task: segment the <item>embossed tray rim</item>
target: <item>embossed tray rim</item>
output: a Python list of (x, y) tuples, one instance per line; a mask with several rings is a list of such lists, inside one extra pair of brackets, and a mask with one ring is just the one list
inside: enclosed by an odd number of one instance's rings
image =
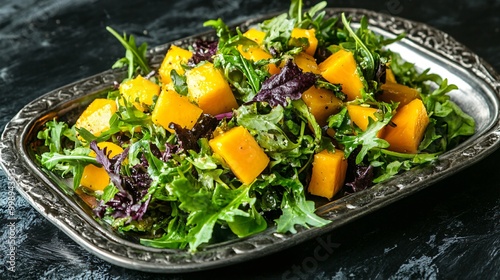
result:
[[(448, 35), (430, 26), (401, 18), (362, 9), (348, 9), (327, 8), (328, 14), (338, 16), (343, 11), (356, 22), (364, 15), (368, 16), (371, 27), (387, 36), (407, 32), (407, 37), (402, 44), (444, 63), (467, 77), (468, 81), (479, 86), (482, 91), (476, 98), (487, 100), (487, 117), (478, 112), (484, 108), (472, 108), (473, 112), (487, 123), (481, 124), (477, 134), (440, 158), (439, 162), (431, 167), (412, 170), (389, 181), (375, 186), (368, 190), (344, 197), (319, 207), (316, 211), (333, 222), (324, 227), (307, 229), (301, 228), (297, 234), (277, 234), (270, 229), (260, 234), (243, 239), (211, 245), (193, 254), (182, 250), (156, 249), (134, 243), (112, 233), (92, 218), (83, 204), (59, 187), (33, 161), (27, 147), (29, 138), (40, 124), (50, 116), (63, 115), (73, 110), (84, 106), (85, 102), (78, 105), (77, 101), (90, 100), (92, 96), (110, 87), (113, 81), (123, 76), (122, 72), (109, 70), (50, 92), (30, 102), (5, 126), (0, 143), (0, 164), (8, 176), (16, 185), (17, 191), (40, 213), (88, 251), (109, 262), (123, 267), (145, 271), (170, 273), (204, 270), (234, 264), (273, 253), (319, 236), (416, 192), (481, 160), (497, 149), (500, 144), (499, 98), (500, 94), (500, 77), (490, 65)], [(161, 61), (162, 55), (170, 44), (184, 44), (202, 36), (213, 36), (212, 31), (155, 47), (151, 50), (153, 64)], [(274, 15), (268, 15), (240, 24), (243, 28)]]

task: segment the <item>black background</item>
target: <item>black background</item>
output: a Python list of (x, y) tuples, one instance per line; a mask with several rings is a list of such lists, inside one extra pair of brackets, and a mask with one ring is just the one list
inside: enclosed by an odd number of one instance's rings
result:
[[(202, 272), (175, 275), (165, 274), (149, 274), (111, 265), (86, 251), (36, 212), (22, 197), (16, 194), (16, 272), (8, 271), (7, 255), (7, 189), (10, 183), (0, 169), (1, 215), (2, 219), (0, 223), (1, 278), (13, 277), (21, 279), (195, 279), (202, 278), (271, 279), (444, 279), (500, 279), (500, 215), (500, 193), (498, 175), (499, 150), (477, 164), (422, 191), (328, 234), (273, 255), (236, 265)], [(139, 40), (153, 46), (206, 30), (201, 24), (206, 20), (221, 17), (228, 25), (266, 13), (287, 11), (289, 1), (251, 0), (197, 0), (167, 1), (77, 0), (73, 1), (41, 0), (10, 1), (0, 0), (0, 130), (26, 103), (43, 94), (64, 85), (108, 69), (124, 52), (121, 45), (104, 28), (108, 26), (134, 35)], [(330, 7), (357, 7), (391, 14), (431, 25), (449, 34), (491, 64), (496, 71), (500, 70), (500, 0), (456, 1), (410, 1), (398, 0), (376, 1), (337, 1), (328, 1)], [(323, 241), (334, 243), (335, 248), (318, 257), (317, 253)], [(304, 1), (308, 7), (314, 1)]]

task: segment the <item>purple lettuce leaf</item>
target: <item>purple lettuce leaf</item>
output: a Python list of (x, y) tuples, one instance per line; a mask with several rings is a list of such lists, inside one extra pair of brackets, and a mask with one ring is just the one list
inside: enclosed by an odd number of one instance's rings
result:
[(377, 68), (375, 74), (374, 80), (378, 83), (385, 83), (386, 81), (386, 65), (382, 63), (380, 63)]
[(346, 182), (344, 186), (345, 193), (353, 193), (364, 190), (369, 188), (373, 185), (374, 173), (374, 167), (371, 165), (365, 166), (356, 164), (356, 156), (359, 150), (357, 150), (351, 154), (348, 159), (348, 168), (346, 176)]
[(106, 147), (102, 149), (99, 148), (96, 141), (92, 141), (90, 144), (90, 148), (95, 152), (96, 156), (96, 161), (104, 167), (108, 174), (112, 182), (120, 191), (124, 191), (121, 180), (120, 171), (121, 165), (123, 161), (128, 155), (128, 149), (126, 149), (121, 153), (110, 159), (108, 156), (109, 154)]
[(216, 54), (218, 45), (218, 41), (197, 40), (193, 43), (192, 48), (193, 46), (193, 55), (189, 60), (187, 65), (193, 67), (202, 61), (208, 61), (213, 62), (213, 56)]
[(185, 151), (190, 150), (199, 151), (198, 139), (203, 138), (210, 138), (210, 136), (217, 126), (219, 122), (216, 118), (208, 114), (202, 114), (195, 125), (190, 129), (184, 128), (179, 125), (174, 123), (170, 123), (169, 128), (173, 129), (176, 133), (180, 148)]
[(179, 152), (180, 152), (181, 148), (177, 145), (166, 143), (165, 146), (165, 151), (163, 152), (162, 153), (161, 159), (166, 162), (167, 161), (172, 158), (173, 155)]
[[(110, 177), (111, 181), (118, 191), (112, 199), (104, 203), (99, 204), (94, 210), (96, 216), (102, 218), (105, 214), (107, 209), (110, 208), (113, 210), (111, 215), (116, 218), (123, 218), (128, 217), (132, 220), (141, 220), (149, 205), (150, 197), (148, 197), (143, 203), (142, 200), (146, 195), (151, 184), (152, 180), (147, 171), (148, 164), (146, 160), (141, 160), (141, 163), (134, 166), (130, 169), (130, 175), (124, 175), (120, 173), (122, 163), (128, 155), (128, 147), (121, 153), (110, 159), (108, 157), (106, 148), (100, 149), (94, 140), (90, 145), (91, 149), (96, 153), (96, 159), (105, 169)], [(160, 158), (162, 156), (161, 152), (158, 150)], [(155, 153), (153, 149), (151, 150)]]
[(316, 75), (310, 72), (303, 72), (291, 59), (286, 62), (285, 66), (281, 69), (280, 73), (273, 75), (262, 83), (262, 86), (260, 90), (254, 98), (254, 101), (268, 102), (270, 106), (274, 107), (278, 105), (286, 106), (287, 102), (287, 99), (293, 100), (297, 100), (301, 98), (302, 93), (314, 85), (317, 79)]
[(227, 113), (222, 113), (215, 116), (215, 118), (219, 121), (226, 119), (231, 119), (233, 117), (234, 113), (232, 112), (225, 112)]
[(374, 175), (373, 173), (374, 169), (372, 165), (364, 166), (356, 165), (353, 169), (354, 177), (353, 175), (352, 181), (348, 182), (345, 183), (345, 186), (349, 188), (345, 190), (347, 191), (345, 192), (352, 192), (352, 193), (360, 191), (368, 188), (372, 186), (373, 185), (372, 180), (373, 182)]

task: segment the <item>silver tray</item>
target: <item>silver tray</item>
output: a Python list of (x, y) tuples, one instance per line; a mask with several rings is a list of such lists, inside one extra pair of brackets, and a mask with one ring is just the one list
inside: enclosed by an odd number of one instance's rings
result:
[[(354, 25), (365, 15), (369, 18), (370, 28), (379, 34), (392, 38), (404, 31), (407, 35), (405, 39), (389, 46), (391, 50), (398, 52), (407, 60), (416, 64), (419, 69), (431, 68), (431, 72), (441, 75), (460, 88), (452, 94), (452, 98), (463, 109), (474, 118), (477, 124), (476, 134), (452, 150), (442, 155), (436, 164), (425, 168), (413, 169), (390, 180), (368, 189), (319, 206), (316, 212), (332, 222), (320, 228), (301, 229), (295, 234), (276, 234), (272, 228), (262, 233), (246, 238), (208, 246), (193, 254), (183, 250), (159, 249), (143, 246), (128, 237), (120, 235), (94, 219), (88, 206), (63, 183), (50, 173), (43, 170), (34, 159), (34, 155), (30, 150), (29, 143), (36, 137), (36, 133), (45, 122), (55, 117), (72, 121), (96, 97), (102, 95), (124, 76), (122, 71), (110, 70), (49, 92), (26, 105), (6, 126), (0, 141), (0, 163), (10, 179), (14, 182), (19, 193), (41, 214), (84, 248), (106, 261), (127, 268), (145, 271), (166, 273), (196, 271), (230, 265), (271, 254), (321, 235), (414, 193), (481, 160), (497, 149), (500, 143), (499, 101), (500, 91), (500, 77), (493, 68), (471, 51), (448, 35), (427, 25), (388, 15), (360, 9), (326, 9), (328, 15), (340, 16), (341, 11), (352, 17)], [(151, 48), (150, 58), (153, 65), (159, 65), (170, 44), (187, 45), (202, 37), (214, 37), (214, 33), (205, 33)], [(249, 26), (274, 15), (270, 15), (240, 24), (243, 30)]]

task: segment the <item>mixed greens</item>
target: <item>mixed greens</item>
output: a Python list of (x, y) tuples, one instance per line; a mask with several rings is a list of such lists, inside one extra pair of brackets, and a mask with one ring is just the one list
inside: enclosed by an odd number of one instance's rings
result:
[[(303, 12), (301, 0), (292, 0), (289, 12), (265, 21), (254, 27), (265, 35), (260, 45), (248, 37), (241, 30), (230, 28), (220, 19), (207, 21), (205, 25), (215, 29), (217, 40), (197, 42), (187, 48), (193, 54), (179, 71), (171, 70), (169, 89), (182, 97), (189, 96), (190, 89), (186, 72), (208, 62), (221, 72), (232, 90), (238, 106), (220, 114), (201, 114), (191, 129), (173, 122), (166, 127), (157, 124), (152, 114), (160, 99), (156, 95), (150, 103), (124, 98), (119, 86), (140, 76), (157, 85), (163, 95), (167, 87), (153, 67), (148, 64), (146, 43), (138, 47), (133, 36), (120, 35), (112, 29), (108, 29), (126, 49), (126, 56), (116, 62), (113, 68), (127, 68), (127, 78), (110, 91), (103, 102), (115, 108), (101, 133), (95, 133), (84, 126), (56, 120), (49, 121), (39, 133), (35, 147), (40, 165), (63, 178), (71, 178), (74, 190), (89, 202), (97, 219), (110, 225), (118, 231), (140, 237), (140, 243), (147, 246), (196, 250), (206, 244), (253, 235), (275, 225), (277, 232), (295, 233), (298, 227), (318, 227), (330, 222), (315, 214), (315, 205), (307, 191), (315, 155), (324, 150), (333, 152), (341, 150), (348, 163), (341, 190), (336, 193), (338, 197), (362, 190), (418, 165), (433, 163), (438, 155), (452, 148), (474, 132), (474, 120), (460, 109), (446, 94), (457, 88), (429, 70), (418, 73), (414, 65), (391, 51), (386, 46), (403, 38), (404, 34), (390, 40), (369, 30), (367, 17), (362, 19), (355, 31), (346, 16), (328, 17), (324, 10), (326, 3), (322, 2)], [(416, 90), (426, 110), (429, 121), (416, 153), (390, 150), (390, 144), (378, 134), (384, 127), (393, 125), (392, 119), (398, 110), (399, 102), (384, 102), (378, 98), (388, 77), (388, 70), (392, 73), (397, 84)], [(359, 98), (348, 100), (341, 84), (330, 82), (317, 73), (305, 71), (296, 64), (294, 58), (312, 45), (308, 38), (292, 36), (294, 28), (309, 30), (314, 29), (317, 47), (312, 55), (318, 64), (341, 49), (354, 55), (362, 87)], [(244, 127), (270, 160), (264, 169), (251, 183), (243, 183), (220, 153), (215, 152), (210, 141), (235, 127)], [(303, 93), (313, 86), (332, 92), (339, 101), (339, 109), (321, 125), (303, 99)], [(377, 109), (373, 118), (369, 118), (366, 130), (353, 123), (347, 108), (349, 104)], [(102, 190), (87, 188), (84, 183), (86, 168), (91, 165), (104, 171), (109, 178)], [(268, 59), (251, 60), (242, 55), (241, 49), (256, 46), (270, 54)], [(270, 74), (270, 64), (279, 66), (279, 73)]]

